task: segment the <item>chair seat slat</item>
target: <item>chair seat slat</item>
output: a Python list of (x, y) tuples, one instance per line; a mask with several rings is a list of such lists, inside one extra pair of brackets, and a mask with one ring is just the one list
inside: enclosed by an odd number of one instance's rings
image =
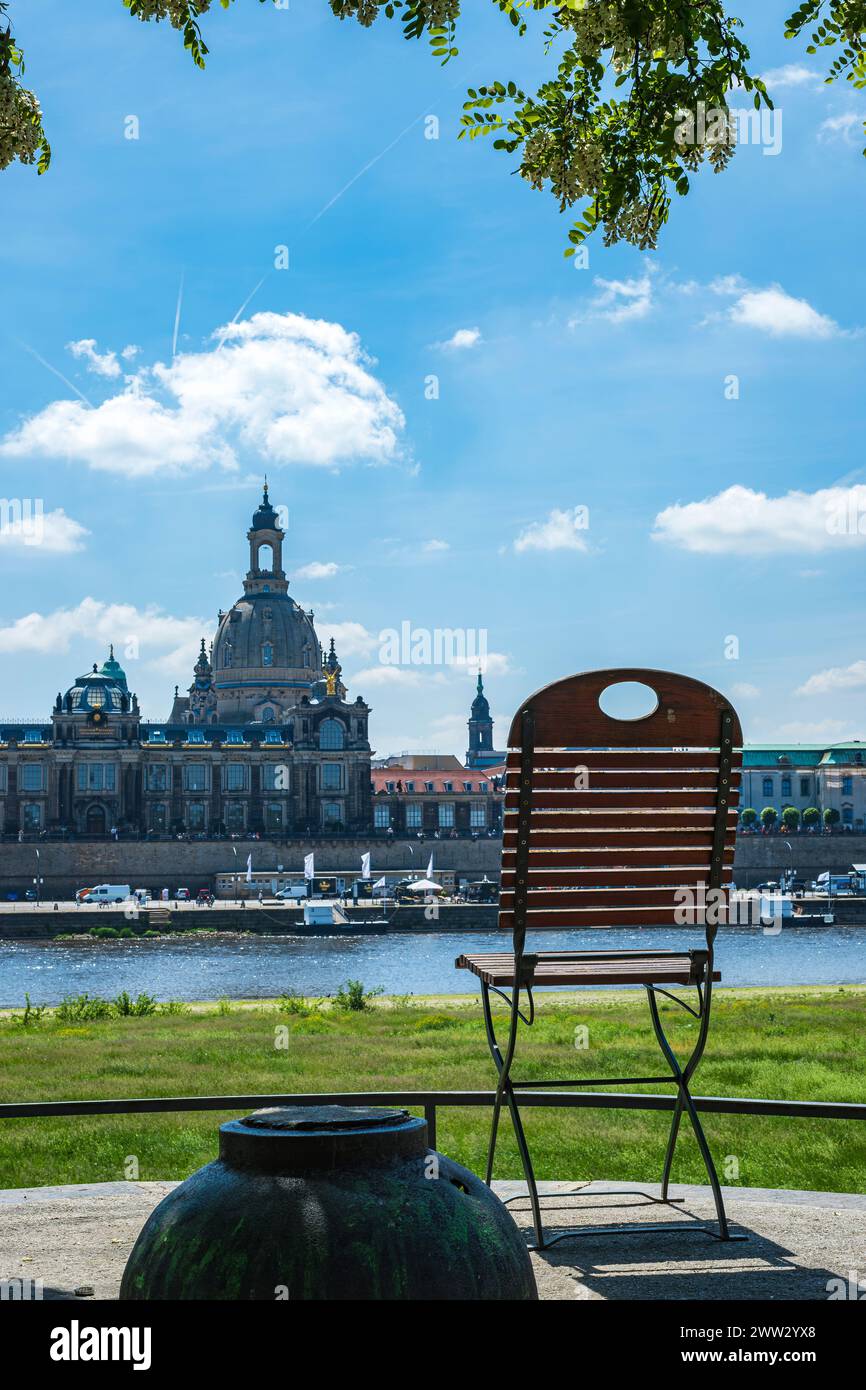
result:
[[(540, 953), (533, 974), (533, 984), (539, 986), (553, 986), (611, 984), (671, 984), (686, 985), (701, 977), (701, 966), (689, 955), (663, 957), (634, 955), (604, 960), (588, 960), (557, 958), (545, 959), (544, 953)], [(490, 984), (501, 987), (514, 984), (514, 953), (482, 954), (462, 954), (455, 962), (456, 967), (469, 970)], [(720, 980), (720, 972), (713, 970), (713, 980)]]

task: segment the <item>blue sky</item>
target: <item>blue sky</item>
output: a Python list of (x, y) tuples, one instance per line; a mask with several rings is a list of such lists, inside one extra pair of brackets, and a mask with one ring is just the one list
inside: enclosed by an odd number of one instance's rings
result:
[[(864, 738), (866, 491), (862, 462), (865, 336), (862, 230), (866, 192), (861, 93), (820, 84), (815, 61), (781, 37), (787, 3), (742, 3), (756, 70), (768, 74), (782, 117), (782, 149), (774, 156), (743, 143), (725, 175), (699, 174), (652, 254), (591, 241), (585, 270), (562, 258), (568, 224), (550, 200), (511, 175), (509, 156), (455, 139), (464, 87), (496, 77), (532, 84), (544, 70), (539, 39), (519, 39), (491, 6), (471, 5), (457, 62), (443, 69), (388, 22), (367, 31), (335, 20), (324, 0), (292, 0), (287, 12), (244, 1), (204, 17), (209, 67), (197, 72), (172, 29), (134, 22), (118, 0), (89, 0), (87, 29), (63, 0), (17, 0), (12, 15), (56, 153), (48, 175), (14, 166), (0, 176), (4, 277), (0, 367), (0, 493), (43, 502), (43, 543), (29, 545), (13, 528), (0, 537), (1, 712), (35, 719), (114, 640), (148, 717), (165, 718), (175, 682), (188, 686), (199, 640), (240, 592), (249, 520), (264, 471), (290, 519), (285, 555), (293, 596), (314, 610), (321, 640), (335, 634), (350, 692), (370, 701), (375, 748), (464, 751), (473, 669), (383, 665), (378, 635), (387, 628), (484, 630), (490, 656), (487, 683), (501, 744), (510, 714), (527, 691), (577, 670), (619, 664), (681, 669), (732, 694), (751, 740)], [(278, 246), (289, 247), (289, 269), (275, 269)]]

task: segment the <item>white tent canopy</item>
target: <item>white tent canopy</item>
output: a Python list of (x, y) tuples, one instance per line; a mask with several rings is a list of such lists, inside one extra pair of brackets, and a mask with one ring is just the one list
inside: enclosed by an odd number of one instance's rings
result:
[(408, 891), (414, 893), (423, 893), (440, 892), (444, 891), (441, 885), (432, 880), (427, 878), (423, 878), (412, 882), (406, 885)]

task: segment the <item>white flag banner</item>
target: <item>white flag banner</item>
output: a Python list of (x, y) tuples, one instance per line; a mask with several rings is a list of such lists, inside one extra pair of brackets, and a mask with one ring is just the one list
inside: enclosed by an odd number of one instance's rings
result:
[(363, 880), (369, 880), (371, 876), (371, 854), (368, 852), (362, 855), (361, 860), (361, 875)]
[(246, 870), (246, 882), (252, 882), (252, 855), (250, 851), (247, 861)]
[(304, 876), (306, 880), (312, 880), (314, 877), (314, 853), (310, 853), (304, 857)]
[(427, 879), (432, 879), (433, 871), (433, 857), (432, 852), (431, 854), (427, 868), (426, 875)]

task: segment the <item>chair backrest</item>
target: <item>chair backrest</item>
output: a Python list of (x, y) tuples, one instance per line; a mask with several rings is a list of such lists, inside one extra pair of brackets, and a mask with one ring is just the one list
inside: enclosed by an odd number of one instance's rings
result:
[[(615, 669), (578, 674), (543, 688), (523, 703), (512, 721), (508, 745), (499, 926), (512, 932), (515, 953), (523, 954), (526, 930), (683, 924), (683, 907), (693, 895), (696, 914), (690, 919), (705, 926), (709, 950), (725, 904), (732, 870), (742, 758), (740, 722), (732, 706), (719, 692), (692, 678), (657, 670)], [(621, 682), (638, 682), (654, 689), (658, 703), (651, 713), (639, 719), (612, 718), (598, 704), (604, 690)]]

